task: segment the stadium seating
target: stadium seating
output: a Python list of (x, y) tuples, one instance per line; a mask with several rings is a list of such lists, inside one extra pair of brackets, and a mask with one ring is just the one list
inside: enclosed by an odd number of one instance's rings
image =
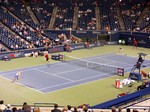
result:
[(6, 52), (7, 50), (3, 47), (0, 45), (0, 54), (2, 52)]
[(123, 19), (125, 24), (126, 30), (129, 31), (134, 30), (137, 26), (136, 27), (136, 22), (141, 13), (143, 8), (144, 8), (144, 5), (145, 1), (140, 0), (135, 2), (134, 0), (134, 2), (132, 1), (133, 2), (126, 0), (128, 1), (121, 2), (120, 6), (122, 14)]
[[(100, 9), (101, 15), (100, 14), (101, 18), (101, 29), (104, 30), (108, 27), (110, 28), (110, 30), (114, 31), (118, 31), (120, 28), (119, 21), (117, 16), (116, 7), (113, 3), (112, 5), (100, 5)], [(110, 10), (105, 10), (108, 9)]]
[(19, 35), (24, 39), (30, 43), (30, 45), (31, 43), (33, 48), (33, 45), (37, 47), (41, 47), (45, 45), (44, 44), (43, 41), (45, 37), (42, 35), (40, 35), (40, 32), (32, 28), (28, 27), (25, 23), (21, 23), (21, 22), (11, 15), (5, 10), (1, 8), (0, 11), (0, 20), (4, 22), (3, 23), (9, 27), (10, 29), (11, 27), (11, 30), (15, 32)]
[(12, 0), (14, 1), (9, 2), (9, 4), (4, 4), (6, 8), (7, 8), (19, 18), (29, 25), (35, 28), (38, 26), (33, 22), (33, 21), (30, 15), (26, 9), (26, 8), (22, 1)]
[[(28, 44), (26, 44), (24, 40), (23, 40), (17, 36), (9, 32), (8, 30), (4, 29), (4, 27), (0, 27), (0, 41), (6, 46), (10, 49), (12, 50), (16, 50), (27, 49), (28, 48)], [(1, 48), (1, 51), (5, 51), (5, 49), (3, 48)]]
[(142, 30), (149, 25), (150, 25), (150, 7), (149, 10), (146, 15), (147, 16), (143, 17), (143, 19), (140, 25), (140, 30)]
[(57, 12), (55, 21), (54, 25), (54, 29), (56, 29), (59, 30), (57, 29), (61, 30), (59, 29), (64, 30), (69, 30), (67, 29), (72, 28), (73, 22), (74, 7), (67, 4), (62, 4), (64, 5), (59, 5), (58, 7), (58, 11)]
[(95, 6), (93, 5), (90, 6), (86, 5), (82, 5), (80, 6), (79, 4), (78, 22), (78, 26), (77, 29), (80, 30), (96, 30), (96, 23), (95, 10)]
[[(54, 7), (58, 7), (57, 11), (55, 20), (54, 24), (53, 29), (58, 31), (61, 30), (68, 30), (73, 27), (74, 11), (76, 5), (79, 9), (78, 13), (77, 30), (90, 30), (90, 32), (86, 31), (85, 32), (79, 31), (79, 33), (74, 31), (77, 34), (83, 33), (87, 37), (91, 37), (95, 35), (93, 32), (97, 30), (96, 27), (96, 14), (95, 7), (98, 6), (100, 13), (100, 23), (102, 31), (106, 30), (107, 27), (111, 31), (120, 31), (120, 25), (116, 7), (117, 3), (116, 0), (58, 0), (46, 0), (48, 1), (42, 0), (38, 0), (38, 2), (34, 2), (30, 0), (30, 5), (40, 24), (40, 25), (35, 24), (32, 19), (30, 15), (27, 11), (25, 6), (21, 0), (14, 0), (11, 2), (2, 4), (2, 7), (0, 7), (0, 21), (6, 26), (0, 26), (0, 43), (7, 47), (8, 49), (13, 51), (18, 50), (31, 49), (37, 47), (43, 49), (45, 45), (47, 40), (49, 39), (52, 45), (56, 45), (55, 49), (51, 52), (59, 51), (63, 51), (63, 45), (60, 50), (57, 45), (61, 45), (65, 43), (65, 39), (71, 41), (70, 34), (64, 34), (54, 33), (50, 30), (46, 30), (52, 18), (53, 12)], [(136, 27), (136, 22), (142, 11), (144, 7), (145, 1), (143, 0), (138, 0), (134, 1), (130, 0), (125, 0), (120, 2), (118, 6), (121, 10), (121, 14), (125, 25), (126, 31), (130, 31), (134, 30), (137, 26)], [(94, 106), (93, 108), (109, 108), (112, 106), (119, 106), (123, 104), (128, 102), (133, 101), (142, 97), (142, 95), (146, 95), (150, 92), (150, 88), (146, 88), (146, 90), (142, 90), (126, 96), (112, 100), (108, 102), (102, 103), (104, 104)], [(139, 33), (137, 37), (133, 32), (133, 35), (128, 34), (124, 35), (120, 33), (118, 37), (128, 37), (135, 36), (139, 41), (141, 37), (143, 40), (138, 45), (150, 48), (150, 45), (148, 45), (149, 38), (145, 33), (144, 36)], [(138, 30), (142, 30), (150, 25), (150, 9), (144, 17), (140, 25), (140, 29)], [(8, 51), (4, 47), (0, 46), (0, 53)], [(101, 35), (103, 33), (100, 31)], [(145, 46), (140, 44), (145, 44)], [(125, 41), (129, 41), (129, 39)], [(83, 46), (78, 46), (81, 47)]]
[[(73, 28), (74, 10), (75, 6), (77, 6), (79, 10), (78, 13), (76, 20), (77, 18), (77, 29), (75, 30), (87, 30), (96, 31), (96, 24), (100, 24), (102, 32), (103, 31), (107, 30), (106, 29), (110, 31), (119, 31), (120, 29), (119, 16), (118, 18), (117, 10), (116, 6), (120, 7), (123, 20), (124, 21), (126, 30), (129, 31), (134, 30), (137, 26), (136, 27), (136, 22), (141, 13), (143, 9), (145, 4), (145, 0), (140, 0), (136, 1), (126, 0), (118, 2), (119, 1), (113, 0), (79, 0), (70, 1), (66, 0), (58, 0), (52, 1), (44, 0), (39, 0), (35, 2), (34, 0), (29, 0), (30, 2), (31, 7), (36, 16), (38, 21), (39, 21), (40, 25), (35, 24), (32, 19), (30, 15), (26, 9), (26, 7), (22, 1), (13, 0), (6, 3), (2, 3), (2, 7), (0, 9), (0, 20), (8, 27), (14, 32), (18, 34), (20, 38), (25, 40), (26, 42), (30, 44), (30, 47), (42, 47), (45, 45), (45, 41), (44, 41), (47, 37), (51, 40), (53, 40), (53, 44), (58, 44), (55, 40), (59, 39), (57, 34), (53, 34), (52, 32), (47, 30), (45, 31), (43, 30), (47, 29), (50, 22), (52, 18), (53, 12), (54, 7), (58, 7), (58, 8), (54, 22), (53, 29), (56, 30), (70, 30), (70, 28)], [(143, 21), (140, 25), (140, 30), (142, 30), (149, 26), (150, 22), (149, 23), (150, 15), (150, 11), (143, 17)], [(95, 7), (98, 6), (100, 13), (100, 22), (97, 23), (96, 18), (96, 12)], [(8, 42), (4, 42), (6, 43), (4, 45), (9, 46)]]
[(48, 25), (51, 19), (52, 14), (54, 6), (51, 2), (50, 4), (50, 1), (44, 2), (46, 1), (40, 1), (40, 3), (35, 2), (31, 1), (30, 3), (31, 3), (32, 10), (33, 10), (37, 17), (40, 23), (40, 26), (43, 30), (43, 28), (47, 28)]

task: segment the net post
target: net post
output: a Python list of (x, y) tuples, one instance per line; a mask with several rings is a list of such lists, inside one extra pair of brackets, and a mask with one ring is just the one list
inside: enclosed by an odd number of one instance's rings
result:
[(64, 62), (65, 60), (65, 55), (59, 54), (59, 60)]
[(124, 68), (120, 68), (122, 67), (118, 68), (117, 69), (117, 75), (122, 76), (124, 76)]

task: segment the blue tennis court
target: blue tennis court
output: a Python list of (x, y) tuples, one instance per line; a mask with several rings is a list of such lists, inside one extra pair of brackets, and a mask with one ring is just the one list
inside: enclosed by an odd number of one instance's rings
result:
[[(59, 63), (48, 64), (44, 64), (44, 65), (27, 68), (22, 69), (23, 72), (22, 73), (23, 78), (21, 80), (17, 81), (17, 84), (19, 84), (23, 86), (28, 87), (41, 93), (46, 93), (59, 90), (70, 87), (75, 86), (97, 80), (113, 76), (115, 74), (108, 73), (101, 71), (97, 71), (93, 69), (88, 69), (90, 68), (78, 66), (63, 62), (57, 62)], [(85, 60), (98, 63), (110, 65), (115, 66), (123, 67), (125, 70), (125, 72), (129, 72), (132, 68), (135, 63), (136, 63), (137, 59), (137, 58), (123, 55), (111, 54), (108, 54), (104, 55), (96, 56), (85, 58), (83, 59)], [(0, 73), (2, 77), (6, 79), (11, 81), (16, 73), (18, 71), (16, 70), (10, 70), (12, 71), (2, 72)], [(150, 60), (145, 60), (143, 64), (144, 65), (149, 68), (150, 64)]]

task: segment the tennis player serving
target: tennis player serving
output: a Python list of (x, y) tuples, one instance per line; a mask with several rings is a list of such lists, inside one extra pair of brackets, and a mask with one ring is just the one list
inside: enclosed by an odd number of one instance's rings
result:
[(13, 85), (18, 79), (19, 81), (22, 77), (22, 75), (21, 71), (18, 71), (15, 75), (13, 80), (12, 81)]

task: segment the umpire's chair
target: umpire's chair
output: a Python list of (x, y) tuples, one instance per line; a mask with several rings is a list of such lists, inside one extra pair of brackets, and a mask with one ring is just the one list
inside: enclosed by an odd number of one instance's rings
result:
[[(144, 55), (140, 54), (139, 53), (139, 57), (136, 63), (131, 70), (131, 72), (133, 72), (137, 69), (138, 69), (140, 74), (140, 71), (141, 67), (144, 67), (144, 65), (142, 65), (144, 61), (145, 60), (141, 57)], [(144, 57), (145, 59), (145, 54)]]

